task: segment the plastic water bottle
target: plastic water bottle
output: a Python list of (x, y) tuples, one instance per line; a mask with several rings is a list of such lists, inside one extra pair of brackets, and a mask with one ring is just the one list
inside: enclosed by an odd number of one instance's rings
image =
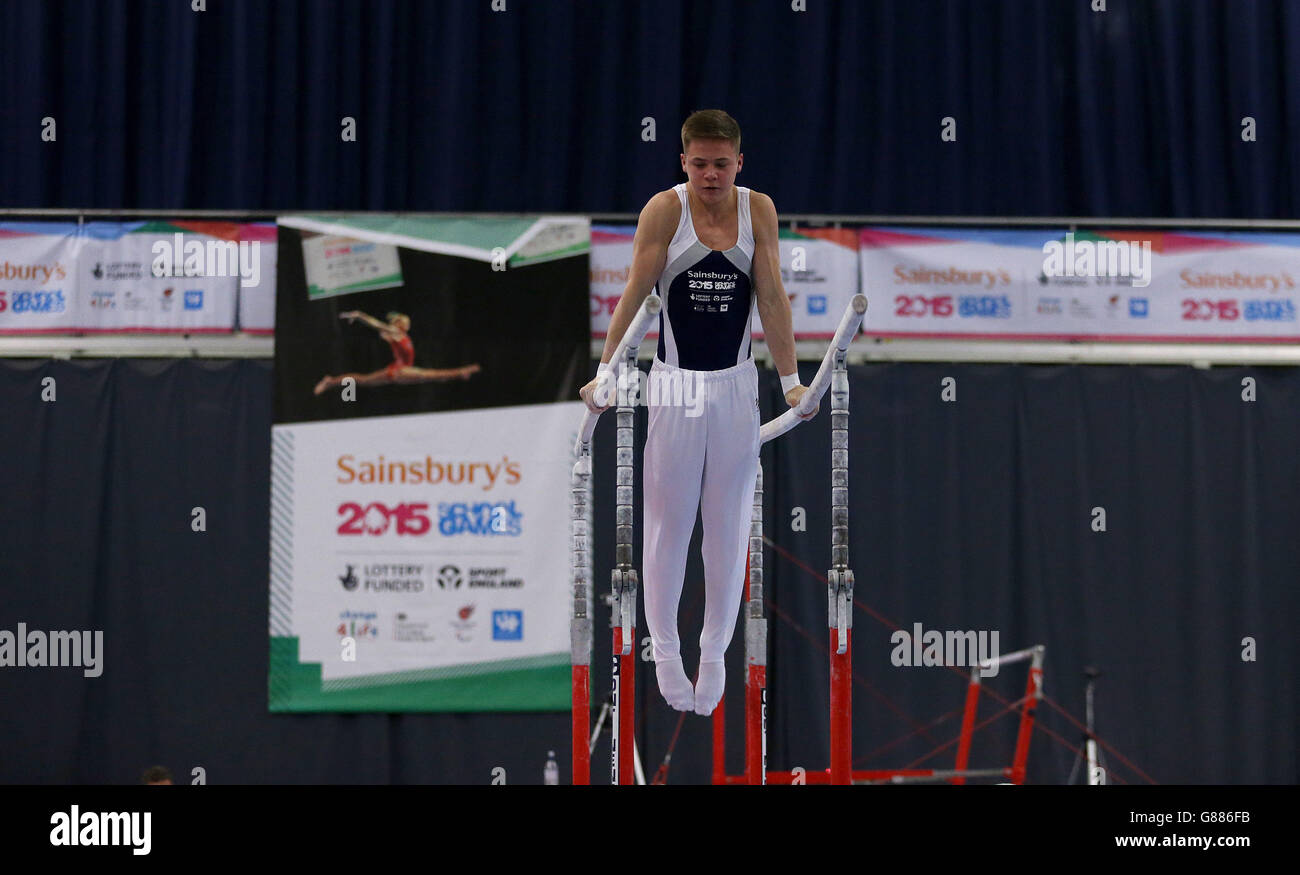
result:
[(559, 773), (558, 764), (555, 758), (555, 752), (550, 749), (544, 768), (544, 785), (558, 785), (559, 781)]

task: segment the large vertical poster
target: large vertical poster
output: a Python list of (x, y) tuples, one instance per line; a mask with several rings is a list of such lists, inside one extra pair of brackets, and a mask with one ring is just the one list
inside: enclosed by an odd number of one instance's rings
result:
[(574, 433), (582, 416), (576, 392), (585, 379), (589, 352), (587, 222), (581, 219), (354, 217), (285, 217), (280, 220), (276, 306), (275, 408), (272, 455), (269, 703), (272, 711), (424, 711), (563, 710), (569, 707), (567, 496)]

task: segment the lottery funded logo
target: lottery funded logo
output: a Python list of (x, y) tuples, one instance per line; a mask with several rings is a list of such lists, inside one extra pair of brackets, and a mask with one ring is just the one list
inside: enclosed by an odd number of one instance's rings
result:
[(426, 590), (426, 566), (422, 563), (398, 562), (367, 562), (347, 565), (345, 574), (338, 577), (345, 590), (352, 591), (359, 589), (368, 593), (385, 594), (418, 593)]

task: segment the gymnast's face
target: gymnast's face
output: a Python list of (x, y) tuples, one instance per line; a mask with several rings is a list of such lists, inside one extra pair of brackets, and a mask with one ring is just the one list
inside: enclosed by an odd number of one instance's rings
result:
[(683, 169), (696, 196), (703, 204), (714, 205), (726, 203), (730, 196), (735, 179), (743, 164), (743, 157), (728, 140), (694, 139), (689, 145), (686, 153), (681, 155)]

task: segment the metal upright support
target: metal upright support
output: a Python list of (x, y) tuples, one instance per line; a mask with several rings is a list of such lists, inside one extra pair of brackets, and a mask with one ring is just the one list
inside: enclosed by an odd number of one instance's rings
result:
[(852, 780), (851, 766), (852, 724), (851, 688), (852, 671), (851, 638), (854, 577), (848, 566), (848, 460), (849, 388), (845, 350), (836, 350), (831, 381), (831, 567), (828, 572), (828, 623), (830, 635), (830, 716), (831, 783), (848, 785)]
[(1021, 711), (1021, 720), (1019, 725), (1012, 769), (1011, 780), (1013, 784), (1023, 784), (1026, 777), (1026, 767), (1033, 726), (1038, 704), (1043, 697), (1043, 662), (1045, 647), (1040, 644), (1031, 649), (1031, 664)]
[(593, 598), (591, 582), (591, 459), (589, 445), (584, 445), (578, 450), (571, 480), (571, 534), (572, 596), (571, 634), (572, 695), (572, 784), (585, 785), (590, 784), (590, 754), (587, 742), (590, 719), (590, 666), (592, 654), (592, 628)]
[(612, 573), (611, 623), (613, 627), (612, 674), (614, 697), (611, 755), (611, 783), (630, 784), (634, 782), (634, 720), (637, 573), (633, 566), (634, 426), (635, 406), (640, 387), (636, 347), (630, 347), (627, 352), (619, 378), (620, 388), (617, 411), (616, 474), (616, 524), (615, 567)]
[(760, 462), (756, 477), (749, 542), (748, 573), (745, 616), (746, 620), (745, 633), (747, 672), (746, 683), (746, 756), (745, 771), (747, 782), (752, 785), (766, 784), (766, 725), (767, 707), (766, 696), (767, 620), (764, 610), (763, 560), (763, 473)]
[[(637, 576), (633, 566), (633, 443), (634, 407), (639, 399), (640, 381), (636, 363), (639, 344), (662, 309), (662, 298), (649, 294), (641, 304), (610, 358), (614, 374), (605, 373), (591, 400), (599, 410), (587, 409), (576, 437), (573, 488), (573, 607), (571, 617), (571, 639), (573, 674), (573, 723), (572, 738), (575, 783), (589, 783), (589, 765), (592, 741), (586, 740), (590, 719), (590, 664), (593, 603), (591, 581), (591, 447), (598, 418), (611, 400), (605, 397), (609, 382), (621, 369), (624, 384), (617, 406), (616, 553), (610, 597), (613, 647), (611, 751), (611, 778), (614, 783), (632, 783), (634, 772), (639, 771), (633, 728)], [(629, 377), (636, 380), (627, 392)]]
[(970, 748), (980, 693), (982, 670), (978, 664), (972, 668), (963, 710), (963, 717), (956, 757), (955, 771), (962, 774), (952, 780), (953, 784), (964, 785), (966, 781), (964, 774), (968, 768)]
[(1085, 671), (1086, 681), (1086, 735), (1084, 748), (1086, 752), (1088, 772), (1087, 784), (1093, 786), (1106, 785), (1105, 771), (1095, 733), (1094, 714), (1094, 698), (1096, 678), (1101, 674), (1096, 668), (1088, 667)]

